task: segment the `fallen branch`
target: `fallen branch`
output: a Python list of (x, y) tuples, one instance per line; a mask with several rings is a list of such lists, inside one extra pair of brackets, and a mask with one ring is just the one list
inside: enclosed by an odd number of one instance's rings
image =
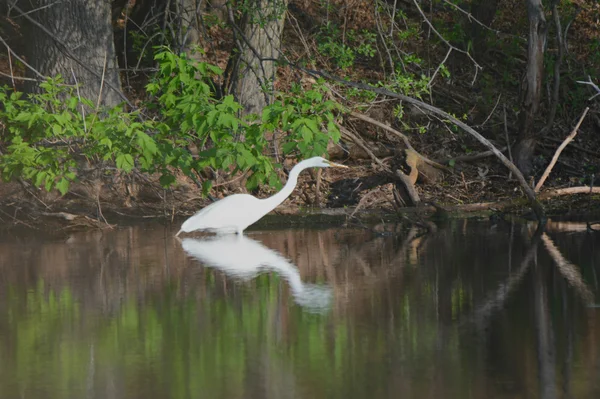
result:
[(600, 187), (580, 186), (576, 187), (572, 187), (559, 189), (555, 189), (543, 192), (538, 195), (539, 200), (543, 200), (548, 199), (557, 196), (567, 195), (582, 194), (600, 194)]
[(550, 163), (547, 167), (534, 189), (535, 193), (539, 193), (540, 190), (550, 173), (557, 161), (560, 155), (564, 149), (574, 138), (577, 134), (578, 130), (584, 119), (586, 115), (589, 110), (589, 107), (586, 107), (581, 116), (575, 127), (569, 135), (565, 139), (556, 151)]

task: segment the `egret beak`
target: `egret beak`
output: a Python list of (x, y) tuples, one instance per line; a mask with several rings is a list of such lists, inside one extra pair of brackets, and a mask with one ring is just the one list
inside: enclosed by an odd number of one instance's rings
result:
[(340, 164), (334, 162), (328, 161), (329, 166), (332, 167), (345, 168), (349, 168), (348, 166)]

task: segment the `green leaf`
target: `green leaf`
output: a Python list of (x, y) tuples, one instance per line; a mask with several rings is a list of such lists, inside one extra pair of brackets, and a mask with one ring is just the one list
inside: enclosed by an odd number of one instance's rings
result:
[(207, 196), (210, 191), (212, 187), (212, 181), (208, 180), (207, 180), (202, 183), (202, 194), (205, 196)]
[(75, 97), (71, 97), (68, 101), (68, 107), (71, 109), (75, 109), (77, 105), (78, 101), (79, 100)]
[(69, 182), (66, 178), (64, 178), (64, 177), (60, 179), (58, 183), (56, 183), (55, 187), (60, 191), (61, 195), (65, 195), (68, 192), (70, 183)]
[(122, 153), (117, 156), (116, 161), (117, 168), (121, 169), (127, 172), (128, 174), (133, 169), (134, 165), (134, 161), (131, 155), (129, 154), (124, 154)]
[(102, 137), (104, 138), (100, 139), (99, 143), (104, 146), (108, 147), (109, 150), (112, 149), (112, 141), (107, 137)]
[(304, 140), (305, 144), (309, 144), (313, 139), (314, 135), (312, 130), (306, 126), (301, 126), (299, 130), (303, 140)]
[(284, 153), (284, 154), (288, 154), (294, 150), (297, 146), (297, 143), (292, 141), (290, 142), (284, 143), (282, 148)]
[(24, 122), (30, 120), (32, 116), (32, 114), (28, 112), (21, 112), (12, 120), (20, 122)]
[(137, 131), (137, 140), (138, 144), (144, 153), (148, 153), (151, 155), (155, 155), (158, 151), (158, 149), (155, 141), (149, 136), (145, 133), (141, 131)]
[(40, 187), (45, 180), (47, 175), (48, 175), (47, 172), (43, 171), (41, 171), (36, 175), (34, 183), (36, 185), (34, 186)]
[(171, 174), (167, 172), (168, 173), (164, 173), (159, 179), (159, 181), (161, 185), (163, 188), (167, 188), (171, 186), (175, 181), (176, 180), (174, 176)]

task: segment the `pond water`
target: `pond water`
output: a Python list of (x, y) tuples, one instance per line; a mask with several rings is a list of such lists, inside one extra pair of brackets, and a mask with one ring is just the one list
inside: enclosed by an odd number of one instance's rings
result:
[(406, 228), (385, 236), (365, 229), (293, 229), (249, 231), (247, 236), (174, 238), (176, 227), (145, 225), (102, 231), (42, 234), (16, 230), (0, 233), (0, 398), (345, 398), (600, 398), (600, 233), (587, 232), (578, 225), (552, 223), (543, 235), (533, 225), (488, 223), (461, 220), (450, 222), (432, 233)]

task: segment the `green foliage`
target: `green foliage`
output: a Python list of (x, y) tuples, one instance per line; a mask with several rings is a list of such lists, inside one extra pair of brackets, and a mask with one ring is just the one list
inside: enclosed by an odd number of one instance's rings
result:
[[(259, 125), (251, 123), (255, 116), (244, 118), (237, 117), (242, 108), (231, 95), (218, 100), (213, 96), (214, 91), (212, 80), (221, 73), (220, 69), (207, 63), (193, 63), (184, 55), (178, 56), (166, 50), (156, 55), (159, 66), (159, 71), (154, 80), (147, 87), (148, 91), (157, 101), (154, 107), (161, 117), (156, 126), (160, 136), (167, 137), (177, 133), (173, 140), (181, 147), (189, 143), (195, 143), (200, 150), (199, 158), (195, 161), (187, 152), (166, 159), (166, 166), (172, 166), (181, 170), (185, 173), (207, 167), (218, 169), (250, 170), (256, 177), (249, 179), (250, 189), (274, 176), (274, 170), (269, 158), (264, 154), (268, 144), (264, 136), (265, 130)], [(167, 168), (162, 171), (166, 182), (173, 180)]]
[[(292, 85), (291, 95), (283, 95), (279, 97), (280, 102), (275, 103), (265, 108), (262, 119), (264, 128), (271, 130), (281, 130), (287, 137), (283, 145), (283, 150), (286, 155), (298, 151), (302, 158), (320, 155), (327, 152), (327, 145), (330, 140), (337, 142), (341, 136), (335, 121), (334, 112), (340, 109), (340, 105), (327, 97), (328, 91), (323, 82), (319, 82), (307, 91), (298, 85)], [(326, 131), (321, 130), (326, 125)]]
[(37, 186), (42, 186), (47, 190), (57, 189), (64, 195), (69, 189), (70, 184), (77, 177), (76, 172), (81, 166), (89, 162), (99, 164), (108, 161), (114, 161), (118, 169), (129, 172), (138, 164), (141, 171), (154, 172), (156, 163), (160, 162), (158, 148), (160, 141), (150, 137), (148, 132), (152, 131), (153, 123), (140, 121), (138, 112), (126, 113), (119, 107), (103, 110), (94, 110), (94, 104), (89, 100), (77, 98), (74, 87), (64, 85), (63, 79), (59, 76), (41, 84), (42, 93), (30, 95), (29, 100), (22, 100), (22, 93), (12, 92), (7, 88), (0, 89), (0, 100), (5, 106), (0, 111), (0, 122), (3, 126), (2, 141), (7, 143), (4, 154), (0, 157), (0, 169), (4, 179), (24, 178)]
[[(41, 92), (25, 100), (22, 93), (13, 92), (7, 87), (0, 89), (0, 140), (2, 151), (0, 158), (0, 172), (5, 180), (22, 178), (48, 190), (56, 189), (65, 194), (81, 169), (99, 167), (107, 173), (114, 173), (105, 166), (114, 165), (117, 170), (128, 173), (135, 169), (147, 173), (158, 173), (162, 185), (167, 187), (175, 182), (175, 172), (180, 171), (189, 176), (207, 167), (233, 171), (251, 171), (247, 185), (252, 189), (265, 182), (274, 185), (279, 184), (270, 158), (266, 155), (268, 147), (266, 134), (278, 128), (290, 136), (284, 139), (284, 147), (287, 153), (297, 150), (302, 157), (325, 154), (328, 140), (338, 141), (339, 133), (334, 122), (334, 113), (339, 105), (330, 100), (324, 101), (326, 90), (322, 83), (307, 91), (296, 89), (290, 95), (281, 95), (278, 102), (264, 109), (263, 124), (256, 122), (261, 118), (256, 115), (239, 116), (242, 107), (230, 95), (220, 99), (214, 97), (213, 79), (221, 73), (218, 67), (205, 63), (194, 63), (184, 55), (178, 56), (163, 48), (155, 57), (159, 65), (159, 71), (146, 88), (153, 100), (145, 106), (158, 115), (155, 119), (142, 118), (139, 111), (126, 112), (120, 107), (99, 110), (90, 100), (77, 98), (75, 87), (65, 85), (60, 75), (41, 84)], [(193, 145), (201, 150), (198, 157), (193, 157), (186, 147)], [(210, 190), (211, 182), (203, 182), (203, 192)], [(320, 130), (327, 125), (328, 134)]]
[(317, 36), (318, 47), (320, 54), (326, 57), (332, 62), (340, 68), (345, 69), (354, 65), (357, 56), (363, 56), (369, 58), (373, 58), (376, 53), (376, 47), (377, 37), (375, 33), (364, 30), (360, 32), (349, 30), (346, 33), (344, 42), (338, 41), (343, 35), (338, 26), (328, 22), (321, 30)]

